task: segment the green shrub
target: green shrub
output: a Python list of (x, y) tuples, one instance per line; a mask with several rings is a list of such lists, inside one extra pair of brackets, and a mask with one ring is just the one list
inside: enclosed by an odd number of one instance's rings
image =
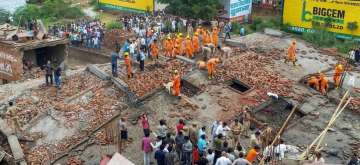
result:
[(238, 22), (234, 22), (236, 23), (232, 23), (231, 28), (232, 29), (232, 33), (236, 34), (240, 34), (240, 30), (241, 26)]
[(122, 23), (114, 21), (110, 22), (109, 22), (106, 27), (108, 29), (106, 30), (118, 29), (122, 29), (123, 27)]
[(337, 41), (336, 45), (335, 45), (339, 52), (344, 53), (348, 53), (350, 50), (351, 49), (358, 46), (360, 43), (358, 41), (352, 40), (346, 40), (344, 41)]
[(250, 26), (251, 29), (255, 31), (257, 30), (257, 26), (263, 22), (264, 21), (260, 18), (254, 18), (251, 25)]
[(259, 24), (257, 24), (256, 29), (256, 31), (262, 31), (266, 28), (273, 28), (276, 26), (272, 23), (274, 22), (266, 21), (264, 21)]

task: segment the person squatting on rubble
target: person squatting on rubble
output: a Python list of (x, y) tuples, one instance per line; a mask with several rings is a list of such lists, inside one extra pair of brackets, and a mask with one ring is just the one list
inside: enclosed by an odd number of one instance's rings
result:
[(209, 80), (213, 79), (213, 78), (215, 74), (215, 72), (216, 64), (221, 63), (221, 60), (218, 58), (213, 58), (209, 59), (207, 63), (208, 73), (208, 78)]

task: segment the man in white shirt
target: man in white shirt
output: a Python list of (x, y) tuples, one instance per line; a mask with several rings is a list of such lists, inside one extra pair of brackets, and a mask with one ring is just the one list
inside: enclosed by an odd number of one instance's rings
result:
[(288, 150), (287, 146), (285, 145), (283, 140), (281, 138), (280, 140), (280, 144), (277, 145), (274, 150), (275, 151), (275, 155), (278, 160), (281, 160), (285, 158), (285, 152), (289, 151)]
[(226, 122), (223, 122), (222, 124), (217, 127), (216, 131), (216, 135), (222, 134), (226, 139), (228, 135), (228, 131), (232, 130), (228, 127)]
[(231, 165), (232, 163), (230, 159), (228, 158), (227, 157), (226, 151), (225, 153), (223, 150), (222, 155), (220, 158), (218, 158), (215, 165)]

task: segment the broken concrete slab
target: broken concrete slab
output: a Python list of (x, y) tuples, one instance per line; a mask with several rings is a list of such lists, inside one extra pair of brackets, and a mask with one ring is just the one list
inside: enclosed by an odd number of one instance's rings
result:
[(282, 37), (283, 36), (283, 32), (281, 32), (281, 31), (269, 28), (265, 28), (264, 31), (265, 34), (277, 37)]
[(300, 109), (306, 114), (308, 114), (315, 111), (316, 109), (317, 108), (309, 103), (305, 103), (303, 104), (298, 108)]
[(187, 58), (183, 56), (178, 56), (177, 54), (176, 58), (189, 63), (194, 64), (195, 64), (195, 61), (191, 59)]
[(15, 160), (16, 162), (20, 162), (20, 164), (22, 164), (26, 165), (26, 163), (24, 159), (24, 154), (20, 144), (17, 137), (15, 135), (11, 135), (7, 137), (8, 141), (9, 144)]
[(100, 79), (105, 80), (109, 80), (110, 78), (110, 77), (107, 73), (96, 66), (97, 65), (91, 64), (93, 65), (89, 65), (87, 68), (87, 70), (99, 77)]
[(9, 135), (13, 134), (13, 132), (10, 128), (6, 121), (0, 118), (0, 132), (4, 134), (6, 136), (11, 136)]

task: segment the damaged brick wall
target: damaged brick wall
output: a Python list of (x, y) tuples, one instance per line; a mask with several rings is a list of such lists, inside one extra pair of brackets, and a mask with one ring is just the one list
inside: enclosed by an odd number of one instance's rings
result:
[(23, 71), (23, 67), (22, 58), (23, 56), (21, 51), (10, 45), (4, 43), (0, 43), (0, 80), (12, 81), (19, 80), (21, 77)]

